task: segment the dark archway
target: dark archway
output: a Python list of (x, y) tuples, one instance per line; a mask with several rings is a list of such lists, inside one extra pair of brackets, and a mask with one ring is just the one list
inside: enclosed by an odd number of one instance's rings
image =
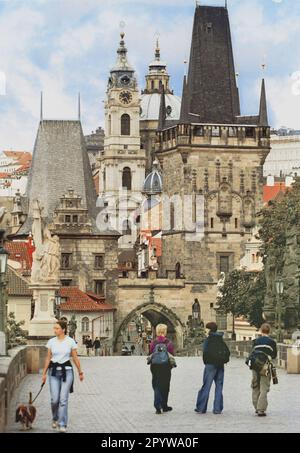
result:
[(114, 345), (114, 351), (119, 352), (121, 351), (124, 334), (125, 331), (125, 339), (127, 334), (127, 326), (142, 315), (147, 320), (148, 320), (152, 327), (152, 335), (154, 334), (156, 326), (161, 323), (166, 324), (168, 328), (168, 336), (174, 343), (176, 350), (181, 349), (183, 346), (184, 325), (175, 313), (163, 305), (155, 303), (148, 303), (138, 307), (126, 316), (118, 328), (115, 336)]

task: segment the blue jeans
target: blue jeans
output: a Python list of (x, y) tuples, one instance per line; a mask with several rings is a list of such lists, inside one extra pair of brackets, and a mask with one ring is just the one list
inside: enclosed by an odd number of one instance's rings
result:
[(51, 403), (52, 415), (53, 421), (56, 421), (60, 427), (67, 427), (68, 419), (68, 402), (70, 391), (74, 377), (72, 369), (66, 369), (66, 380), (67, 381), (63, 382), (63, 375), (61, 370), (56, 370), (56, 376), (51, 376), (51, 369), (49, 372), (49, 379), (51, 399)]
[(220, 368), (214, 365), (206, 365), (204, 372), (203, 385), (201, 389), (198, 394), (197, 402), (196, 407), (197, 411), (202, 413), (206, 413), (209, 399), (209, 396), (212, 384), (215, 382), (215, 394), (214, 405), (213, 409), (214, 413), (222, 413), (223, 409), (223, 395), (224, 373), (224, 367)]

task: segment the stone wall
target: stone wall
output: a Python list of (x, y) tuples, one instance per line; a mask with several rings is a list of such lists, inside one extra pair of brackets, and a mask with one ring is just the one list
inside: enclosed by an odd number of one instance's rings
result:
[(41, 346), (25, 346), (9, 351), (9, 357), (1, 357), (0, 360), (0, 432), (4, 432), (7, 419), (7, 411), (14, 392), (24, 377), (30, 373), (38, 373), (40, 368), (42, 368), (46, 355), (46, 348)]

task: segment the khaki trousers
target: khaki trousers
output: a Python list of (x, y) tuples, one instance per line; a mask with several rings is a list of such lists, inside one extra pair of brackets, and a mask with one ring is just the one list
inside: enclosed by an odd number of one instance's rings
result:
[(268, 406), (268, 402), (267, 395), (269, 393), (271, 384), (271, 376), (261, 376), (256, 372), (252, 371), (252, 397), (254, 409), (258, 412), (266, 412)]

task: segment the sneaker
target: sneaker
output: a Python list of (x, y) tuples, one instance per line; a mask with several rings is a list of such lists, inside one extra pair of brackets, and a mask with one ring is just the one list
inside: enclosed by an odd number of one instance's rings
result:
[(194, 410), (194, 411), (199, 414), (204, 414), (207, 412), (203, 412), (197, 409)]
[(161, 409), (157, 409), (156, 412), (157, 415), (161, 415), (162, 413)]
[(66, 433), (67, 432), (67, 428), (64, 426), (60, 426), (59, 429), (59, 433)]
[(58, 427), (58, 422), (54, 420), (52, 422), (52, 429), (57, 429)]
[(259, 412), (257, 413), (258, 417), (265, 417), (268, 415), (264, 412)]
[(213, 410), (213, 414), (216, 415), (222, 415), (222, 412), (214, 411)]

